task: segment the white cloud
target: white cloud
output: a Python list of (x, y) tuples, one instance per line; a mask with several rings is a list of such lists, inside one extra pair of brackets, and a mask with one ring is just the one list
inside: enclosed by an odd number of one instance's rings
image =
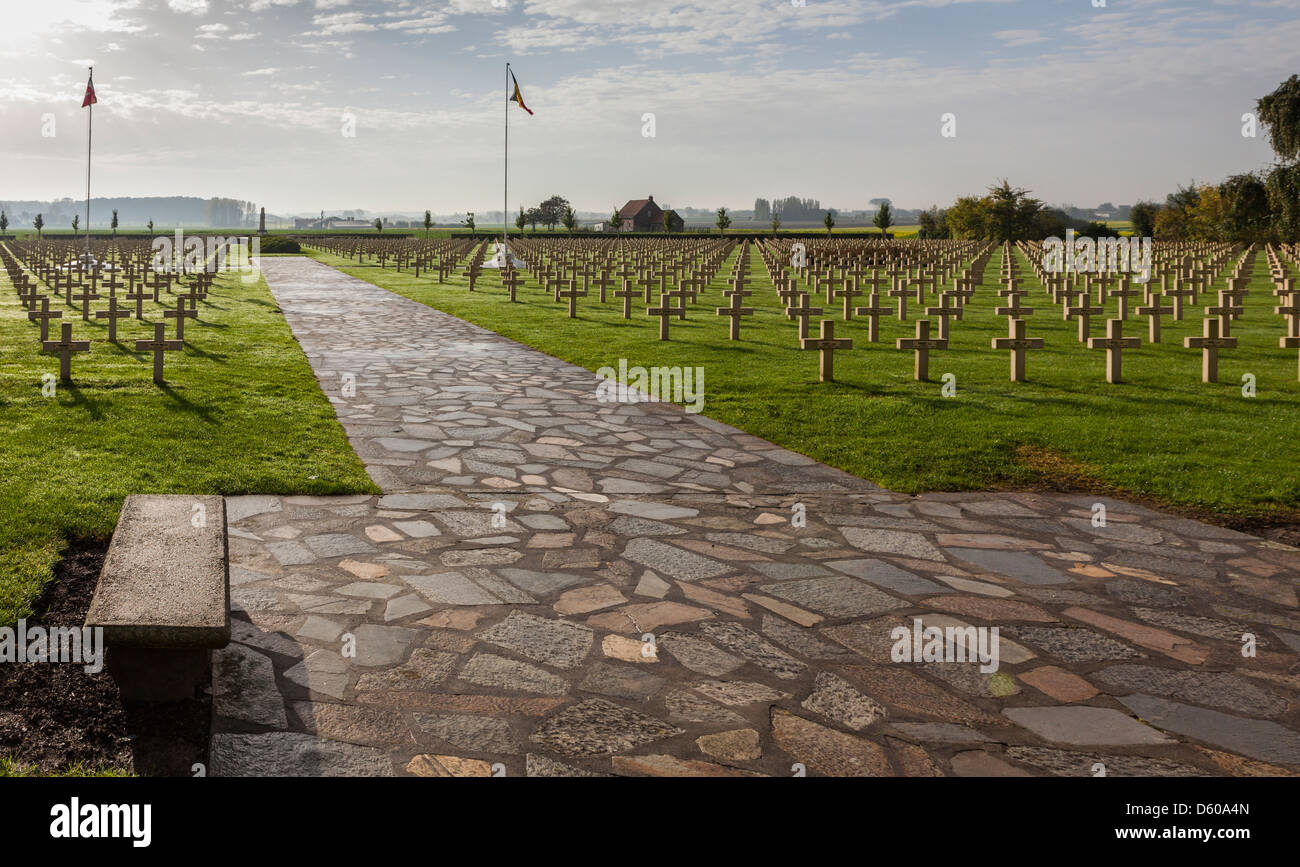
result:
[(1046, 37), (1039, 30), (1031, 29), (1011, 29), (993, 32), (993, 36), (1010, 47), (1018, 47), (1046, 41)]
[(168, 7), (173, 11), (179, 14), (184, 14), (205, 15), (209, 10), (209, 5), (208, 0), (167, 0)]

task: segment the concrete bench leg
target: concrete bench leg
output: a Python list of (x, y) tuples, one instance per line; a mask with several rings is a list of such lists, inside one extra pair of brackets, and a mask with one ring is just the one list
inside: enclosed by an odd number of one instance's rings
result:
[(109, 647), (106, 652), (106, 667), (118, 686), (124, 701), (181, 701), (195, 699), (209, 675), (211, 660), (211, 649), (164, 649), (129, 647)]

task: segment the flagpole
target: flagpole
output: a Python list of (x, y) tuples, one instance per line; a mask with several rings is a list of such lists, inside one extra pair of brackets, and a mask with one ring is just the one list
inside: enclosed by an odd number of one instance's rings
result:
[(508, 241), (508, 127), (510, 96), (510, 63), (506, 62), (506, 85), (507, 99), (504, 105), (505, 109), (504, 162), (503, 205), (503, 254), (509, 261)]
[[(91, 188), (91, 153), (93, 122), (93, 103), (89, 105), (88, 128), (87, 182), (86, 215), (86, 227), (87, 231), (85, 248), (87, 261), (90, 256), (90, 210)], [(93, 66), (89, 68), (91, 85), (93, 87)]]

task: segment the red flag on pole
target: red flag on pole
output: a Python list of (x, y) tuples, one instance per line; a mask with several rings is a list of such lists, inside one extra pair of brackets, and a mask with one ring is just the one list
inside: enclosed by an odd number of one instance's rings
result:
[(93, 85), (93, 77), (88, 80), (85, 96), (81, 107), (85, 108), (86, 107), (98, 103)]

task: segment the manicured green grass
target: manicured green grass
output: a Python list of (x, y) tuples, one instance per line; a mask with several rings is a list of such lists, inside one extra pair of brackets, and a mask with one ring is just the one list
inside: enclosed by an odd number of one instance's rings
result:
[[(82, 322), (79, 308), (66, 308), (61, 296), (52, 296), (51, 309), (61, 309), (76, 339), (91, 339), (91, 351), (73, 356), (73, 383), (60, 383), (53, 397), (42, 394), (42, 375), (58, 372), (58, 357), (39, 354), (39, 329), (27, 319), (7, 278), (0, 274), (0, 496), (0, 626), (26, 616), (68, 540), (110, 536), (124, 497), (131, 493), (239, 494), (244, 493), (335, 494), (377, 491), (354, 452), (263, 280), (245, 285), (238, 274), (221, 275), (208, 301), (199, 303), (199, 319), (186, 321), (184, 352), (168, 352), (165, 363), (166, 385), (152, 384), (152, 355), (134, 352), (134, 339), (150, 337), (163, 305), (146, 304), (146, 323), (120, 319), (117, 344), (108, 344), (106, 319)], [(173, 320), (168, 320), (168, 338), (174, 337)], [(60, 330), (55, 319), (50, 336)]]
[[(1201, 314), (1190, 310), (1183, 323), (1166, 319), (1162, 344), (1146, 344), (1146, 319), (1131, 315), (1124, 334), (1143, 337), (1142, 348), (1124, 353), (1124, 383), (1105, 383), (1105, 352), (1085, 349), (1076, 339), (1077, 330), (1031, 279), (1025, 305), (1038, 309), (1029, 321), (1029, 335), (1046, 338), (1046, 348), (1029, 352), (1027, 383), (1009, 383), (1008, 352), (991, 350), (990, 340), (1007, 334), (1006, 320), (995, 315), (999, 251), (963, 320), (954, 324), (950, 349), (932, 354), (931, 382), (914, 382), (912, 353), (894, 349), (895, 338), (913, 335), (916, 304), (909, 305), (909, 322), (882, 319), (880, 343), (866, 343), (866, 321), (837, 322), (835, 336), (853, 338), (854, 349), (836, 353), (836, 383), (817, 382), (818, 354), (797, 350), (796, 327), (785, 318), (759, 256), (751, 254), (755, 315), (743, 321), (741, 342), (728, 342), (726, 320), (713, 312), (723, 304), (721, 275), (682, 322), (672, 322), (670, 342), (657, 342), (657, 322), (639, 301), (625, 322), (617, 298), (602, 306), (592, 296), (582, 300), (575, 320), (531, 279), (516, 305), (507, 303), (493, 271), (470, 293), (460, 275), (440, 285), (434, 277), (366, 266), (316, 251), (320, 261), (594, 371), (626, 357), (629, 365), (702, 366), (706, 374), (704, 414), (902, 492), (1030, 487), (1059, 476), (1093, 490), (1139, 497), (1225, 518), (1276, 518), (1300, 507), (1300, 469), (1295, 442), (1300, 403), (1296, 351), (1276, 347), (1284, 329), (1259, 255), (1245, 315), (1232, 326), (1241, 347), (1222, 353), (1219, 384), (1200, 383), (1200, 351), (1182, 348), (1182, 337), (1201, 333)], [(942, 397), (940, 378), (948, 372), (956, 375), (956, 397)], [(1255, 375), (1258, 397), (1243, 397), (1242, 376)], [(1102, 337), (1106, 325), (1096, 318), (1091, 334)], [(826, 314), (839, 319), (839, 303)]]

